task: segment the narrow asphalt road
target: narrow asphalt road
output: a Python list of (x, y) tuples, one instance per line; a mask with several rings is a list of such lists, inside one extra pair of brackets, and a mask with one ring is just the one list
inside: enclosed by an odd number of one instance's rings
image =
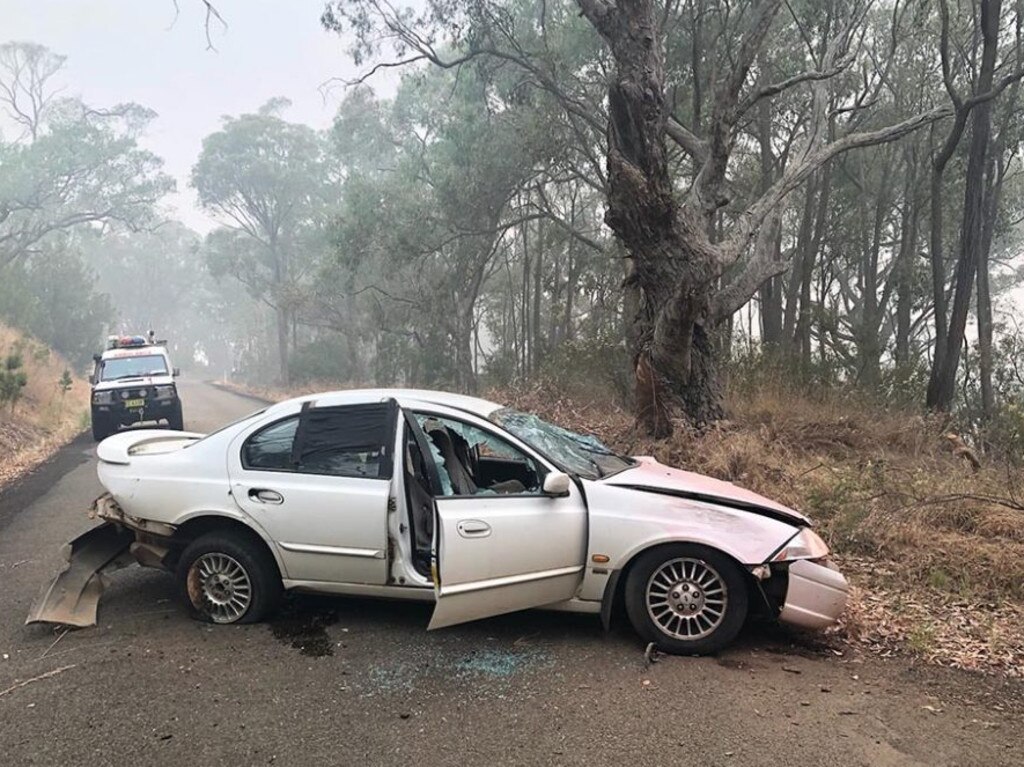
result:
[[(715, 658), (666, 658), (645, 669), (642, 647), (624, 627), (605, 636), (595, 618), (532, 611), (427, 634), (428, 607), (401, 603), (301, 598), (270, 624), (242, 627), (213, 627), (190, 621), (175, 601), (170, 576), (133, 567), (113, 574), (101, 605), (99, 627), (76, 631), (22, 625), (33, 597), (60, 567), (60, 544), (91, 526), (84, 512), (98, 492), (93, 446), (83, 438), (0, 498), (0, 763), (10, 765), (266, 764), (563, 765), (733, 765), (766, 764), (861, 765), (1018, 765), (1024, 762), (1023, 685), (889, 660), (840, 655), (775, 630), (749, 629), (735, 648)], [(182, 384), (187, 429), (207, 431), (257, 408), (256, 403), (202, 383)]]

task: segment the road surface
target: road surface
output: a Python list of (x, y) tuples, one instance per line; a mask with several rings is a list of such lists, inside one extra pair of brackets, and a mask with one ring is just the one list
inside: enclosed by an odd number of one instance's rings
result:
[[(1024, 762), (1023, 686), (955, 672), (816, 649), (777, 631), (748, 630), (737, 647), (716, 658), (666, 658), (645, 669), (642, 648), (626, 628), (604, 635), (595, 617), (525, 613), (426, 634), (429, 607), (399, 603), (304, 598), (292, 601), (283, 615), (268, 625), (217, 628), (190, 621), (175, 600), (169, 575), (137, 568), (116, 572), (101, 604), (99, 627), (71, 632), (22, 623), (39, 588), (60, 568), (60, 544), (92, 525), (83, 513), (100, 490), (94, 471), (94, 446), (83, 438), (0, 499), (0, 763), (11, 765), (270, 764), (463, 765), (1018, 765)], [(188, 379), (182, 385), (187, 429), (208, 430), (257, 408), (255, 402)]]

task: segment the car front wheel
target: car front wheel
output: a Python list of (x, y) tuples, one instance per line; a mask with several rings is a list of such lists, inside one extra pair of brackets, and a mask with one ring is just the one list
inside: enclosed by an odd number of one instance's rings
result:
[(748, 593), (746, 579), (740, 567), (723, 553), (703, 546), (688, 544), (677, 544), (656, 548), (641, 556), (628, 573), (625, 592), (625, 607), (634, 629), (646, 640), (654, 643), (660, 650), (675, 654), (698, 654), (713, 653), (733, 641), (743, 624), (748, 611)]
[(244, 536), (221, 532), (214, 532), (199, 537), (187, 546), (178, 562), (176, 573), (180, 593), (191, 615), (196, 619), (221, 624), (258, 622), (275, 609), (281, 599), (282, 585), (276, 564), (265, 548)]

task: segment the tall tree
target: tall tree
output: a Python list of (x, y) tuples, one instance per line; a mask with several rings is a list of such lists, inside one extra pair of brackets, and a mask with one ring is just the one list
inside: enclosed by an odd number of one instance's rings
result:
[(225, 230), (210, 234), (211, 267), (216, 273), (229, 274), (241, 281), (253, 296), (271, 308), (276, 316), (276, 332), (280, 380), (287, 383), (289, 375), (290, 330), (301, 300), (300, 284), (310, 274), (316, 253), (303, 246), (316, 237), (325, 220), (327, 208), (334, 196), (322, 137), (310, 127), (285, 121), (278, 113), (289, 104), (285, 99), (272, 99), (256, 113), (226, 118), (221, 129), (205, 138), (199, 159), (192, 170), (191, 183), (198, 193), (201, 204), (225, 224)]
[[(971, 139), (964, 194), (963, 217), (960, 229), (959, 255), (956, 269), (954, 298), (943, 346), (937, 346), (934, 365), (927, 395), (927, 406), (946, 411), (952, 404), (967, 320), (983, 239), (986, 193), (986, 171), (990, 170), (989, 150), (991, 131), (992, 100), (986, 98), (972, 108)], [(977, 94), (988, 94), (993, 90), (1000, 39), (1001, 0), (980, 0), (979, 29), (982, 40), (981, 60), (976, 89)]]
[[(846, 151), (895, 140), (952, 113), (945, 103), (863, 130), (864, 117), (887, 83), (886, 62), (863, 45), (868, 3), (843, 4), (813, 28), (807, 41), (807, 69), (763, 85), (751, 74), (777, 22), (782, 0), (762, 0), (704, 16), (717, 24), (718, 40), (710, 67), (696, 54), (707, 99), (693, 100), (700, 124), (686, 125), (674, 115), (669, 97), (676, 84), (666, 63), (666, 29), (679, 30), (676, 5), (644, 0), (576, 0), (579, 10), (605, 44), (611, 63), (604, 76), (582, 80), (584, 70), (564, 72), (541, 40), (535, 47), (532, 26), (514, 24), (516, 2), (455, 3), (433, 0), (421, 11), (363, 0), (342, 0), (330, 4), (324, 23), (335, 29), (349, 22), (360, 40), (355, 53), (364, 58), (380, 51), (380, 39), (396, 42), (397, 62), (427, 61), (447, 69), (484, 56), (522, 68), (535, 86), (553, 93), (564, 110), (586, 124), (604, 124), (607, 205), (606, 220), (628, 254), (627, 303), (635, 309), (630, 321), (638, 422), (651, 434), (670, 434), (672, 410), (680, 402), (691, 421), (704, 424), (722, 413), (713, 333), (769, 279), (786, 270), (789, 262), (779, 257), (769, 235), (787, 197), (830, 159)], [(799, 88), (806, 92), (807, 126), (785, 169), (761, 194), (736, 201), (731, 194), (729, 172), (750, 114), (755, 105)], [(539, 3), (523, 15), (542, 20), (541, 30), (558, 20), (571, 29), (572, 15), (566, 3)], [(590, 108), (597, 99), (581, 96), (580, 81), (603, 85), (607, 99), (607, 119)], [(675, 145), (686, 155), (692, 181), (681, 195), (672, 155)], [(834, 89), (844, 88), (844, 120), (833, 137), (829, 130)], [(871, 41), (883, 49), (900, 38), (902, 15), (892, 18), (897, 31)], [(858, 81), (842, 77), (857, 56), (864, 60), (865, 76)], [(788, 18), (786, 27), (808, 34), (802, 20)], [(434, 42), (441, 38), (454, 42), (451, 52)]]
[(135, 104), (123, 104), (107, 109), (94, 108), (74, 99), (59, 99), (54, 79), (60, 72), (65, 60), (41, 46), (28, 43), (7, 43), (0, 47), (0, 108), (21, 133), (11, 142), (0, 141), (0, 266), (38, 252), (47, 239), (72, 228), (109, 224), (141, 229), (156, 223), (154, 205), (175, 186), (172, 179), (161, 172), (162, 160), (139, 147), (136, 139), (156, 114)]

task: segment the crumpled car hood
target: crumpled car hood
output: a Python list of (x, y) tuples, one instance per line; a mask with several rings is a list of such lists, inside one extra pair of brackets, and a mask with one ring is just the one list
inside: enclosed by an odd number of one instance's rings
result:
[(660, 463), (650, 456), (637, 456), (638, 465), (600, 481), (606, 484), (674, 495), (720, 504), (743, 510), (775, 516), (798, 524), (809, 525), (811, 521), (801, 513), (754, 492), (718, 479), (670, 467)]

